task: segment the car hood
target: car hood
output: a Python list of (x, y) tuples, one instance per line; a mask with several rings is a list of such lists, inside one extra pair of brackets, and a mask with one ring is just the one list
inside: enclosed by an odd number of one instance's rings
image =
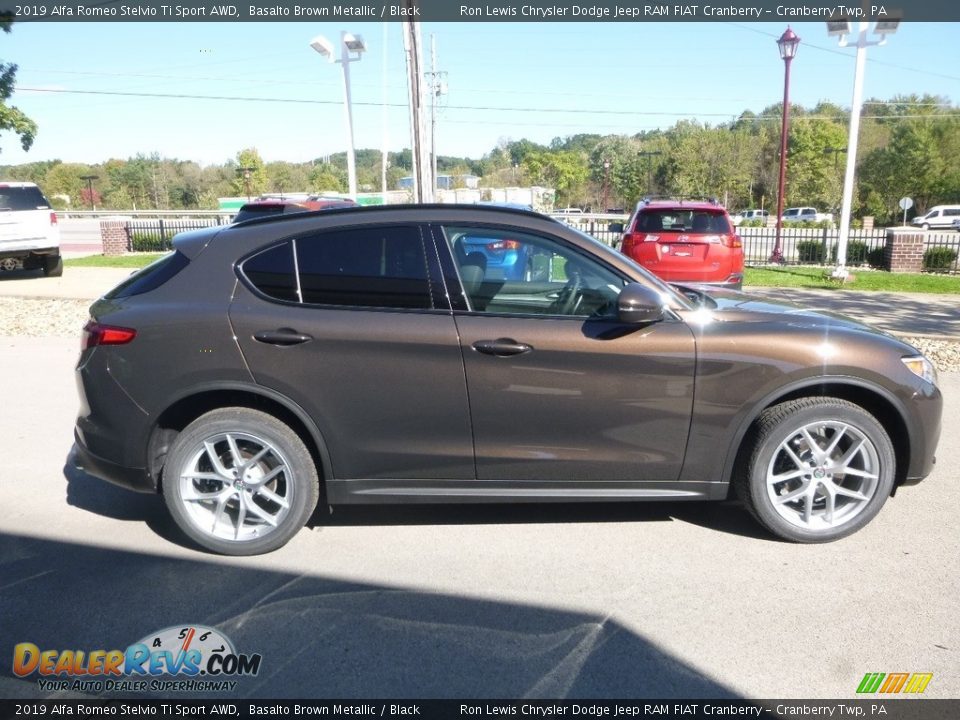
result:
[(889, 333), (842, 314), (823, 310), (814, 310), (787, 300), (777, 300), (759, 297), (736, 291), (711, 288), (694, 288), (689, 288), (702, 293), (707, 297), (701, 307), (709, 311), (715, 319), (724, 322), (788, 322), (793, 325), (818, 329), (824, 328), (837, 329), (845, 329), (892, 337)]

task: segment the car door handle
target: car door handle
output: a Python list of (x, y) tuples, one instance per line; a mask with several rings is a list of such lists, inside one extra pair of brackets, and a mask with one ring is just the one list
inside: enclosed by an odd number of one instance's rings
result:
[(314, 338), (311, 335), (297, 332), (296, 330), (288, 328), (280, 328), (280, 329), (269, 331), (261, 331), (254, 334), (254, 339), (261, 343), (285, 346), (300, 344), (308, 342)]
[(506, 338), (501, 338), (496, 340), (482, 340), (474, 342), (472, 346), (475, 350), (481, 353), (503, 357), (522, 354), (532, 351), (533, 347), (527, 344), (519, 343), (512, 339)]

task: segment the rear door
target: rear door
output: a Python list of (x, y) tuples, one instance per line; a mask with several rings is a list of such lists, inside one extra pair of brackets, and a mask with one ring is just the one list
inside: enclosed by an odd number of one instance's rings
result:
[(240, 346), (256, 382), (295, 401), (314, 419), (328, 446), (334, 477), (326, 480), (334, 501), (371, 499), (389, 493), (403, 494), (426, 479), (473, 479), (473, 452), (464, 376), (456, 326), (438, 278), (439, 266), (433, 243), (426, 245), (419, 225), (377, 225), (324, 231), (271, 245), (240, 262), (242, 282), (229, 313)]

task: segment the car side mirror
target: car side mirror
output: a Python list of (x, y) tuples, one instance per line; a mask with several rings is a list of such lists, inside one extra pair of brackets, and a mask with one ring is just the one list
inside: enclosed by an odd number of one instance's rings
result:
[(613, 233), (622, 233), (624, 229), (624, 223), (618, 222), (613, 222), (608, 225), (608, 232)]
[(618, 318), (620, 322), (628, 324), (642, 324), (662, 321), (664, 317), (664, 302), (660, 294), (648, 287), (639, 283), (629, 283), (622, 290), (618, 299)]

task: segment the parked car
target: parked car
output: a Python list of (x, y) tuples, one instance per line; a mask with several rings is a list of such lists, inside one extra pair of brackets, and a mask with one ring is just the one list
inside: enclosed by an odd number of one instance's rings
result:
[[(733, 491), (774, 535), (797, 542), (823, 542), (843, 537), (866, 525), (897, 487), (917, 483), (932, 470), (943, 403), (932, 364), (908, 343), (853, 321), (722, 290), (674, 289), (621, 254), (562, 222), (524, 210), (455, 206), (398, 206), (277, 216), (179, 234), (172, 253), (133, 275), (92, 305), (76, 370), (81, 401), (76, 427), (75, 462), (89, 473), (142, 492), (161, 493), (176, 524), (194, 542), (212, 551), (243, 556), (277, 549), (299, 532), (322, 496), (324, 505), (356, 503), (723, 500)], [(475, 252), (462, 252), (467, 238), (500, 236), (549, 257), (549, 277), (511, 280), (489, 275)]]
[(918, 226), (924, 230), (937, 229), (949, 229), (955, 225), (955, 220), (960, 219), (960, 205), (939, 205), (932, 208), (924, 215), (913, 218), (911, 222), (914, 226)]
[(667, 282), (704, 283), (739, 289), (742, 285), (744, 264), (742, 243), (725, 209), (715, 201), (696, 201), (676, 199), (641, 200), (629, 221), (621, 243), (620, 251)]
[(38, 186), (30, 182), (0, 181), (0, 270), (6, 271), (41, 268), (46, 276), (62, 276), (63, 266), (60, 251), (60, 232), (56, 213)]
[(813, 222), (833, 222), (833, 215), (830, 213), (820, 213), (816, 208), (810, 207), (794, 207), (785, 209), (782, 216), (782, 221)]
[(318, 210), (351, 207), (355, 207), (359, 204), (350, 198), (339, 197), (312, 196), (304, 200), (261, 199), (244, 204), (234, 216), (233, 222), (241, 222), (252, 218), (289, 213), (306, 212)]
[(752, 220), (766, 220), (769, 216), (769, 211), (758, 209), (749, 209), (745, 210), (741, 210), (730, 218), (735, 226), (739, 226), (742, 222)]

